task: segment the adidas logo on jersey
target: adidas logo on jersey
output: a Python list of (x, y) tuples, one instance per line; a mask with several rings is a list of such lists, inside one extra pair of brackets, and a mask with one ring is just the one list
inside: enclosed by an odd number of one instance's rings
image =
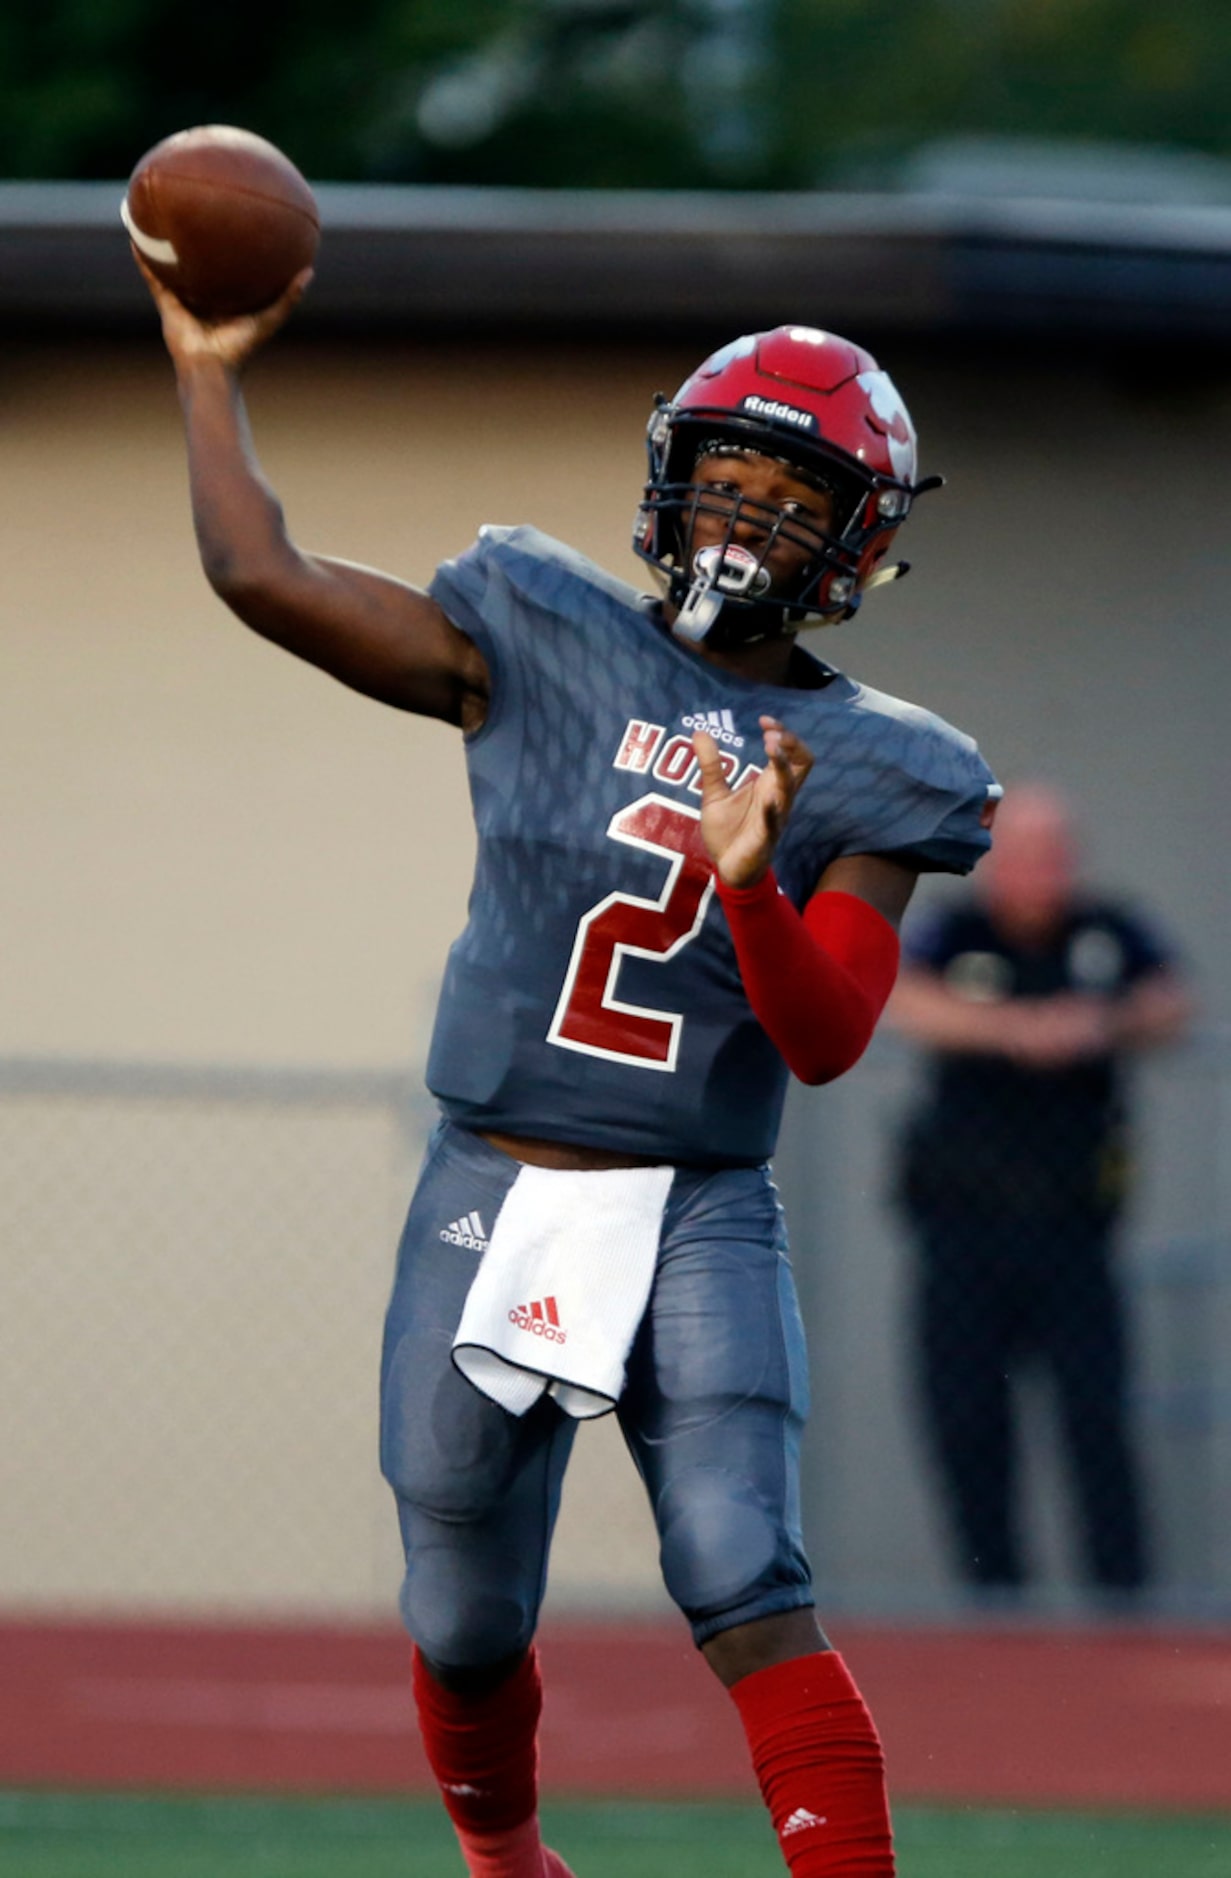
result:
[(694, 730), (699, 729), (707, 731), (716, 742), (738, 749), (744, 748), (745, 738), (736, 732), (732, 713), (728, 708), (697, 713), (683, 716), (681, 721), (686, 729)]
[(441, 1229), (439, 1236), (444, 1241), (471, 1250), (485, 1252), (488, 1247), (488, 1238), (480, 1216), (476, 1210)]
[(560, 1324), (556, 1298), (549, 1296), (540, 1301), (511, 1308), (508, 1314), (510, 1321), (519, 1328), (550, 1342), (562, 1344), (566, 1342), (566, 1333)]
[(806, 1808), (800, 1807), (795, 1810), (784, 1823), (779, 1832), (780, 1840), (806, 1829), (827, 1825), (827, 1818), (815, 1814)]

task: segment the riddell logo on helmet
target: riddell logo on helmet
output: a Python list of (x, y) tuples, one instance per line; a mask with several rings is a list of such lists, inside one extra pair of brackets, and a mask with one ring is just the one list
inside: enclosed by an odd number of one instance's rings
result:
[(511, 1308), (508, 1313), (509, 1321), (520, 1328), (547, 1341), (562, 1344), (566, 1342), (566, 1333), (560, 1324), (556, 1298), (549, 1296), (540, 1301)]
[(801, 430), (816, 431), (817, 420), (814, 414), (782, 402), (763, 398), (751, 393), (743, 398), (742, 408), (750, 414), (789, 424)]

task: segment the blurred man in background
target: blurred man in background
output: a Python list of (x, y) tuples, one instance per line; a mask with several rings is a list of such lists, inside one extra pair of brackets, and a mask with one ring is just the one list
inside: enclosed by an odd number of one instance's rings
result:
[(1054, 1390), (1078, 1513), (1084, 1565), (1091, 1581), (1114, 1596), (1141, 1588), (1149, 1571), (1140, 1482), (1127, 1413), (1126, 1328), (1112, 1244), (1130, 1169), (1123, 1082), (1125, 1062), (1133, 1053), (1178, 1038), (1190, 1022), (1191, 1004), (1171, 948), (1132, 911), (1086, 892), (1080, 881), (1073, 818), (1062, 796), (1039, 783), (1014, 789), (1001, 806), (978, 898), (950, 905), (909, 933), (888, 1019), (932, 1054), (926, 1092), (906, 1131), (897, 1186), (917, 1253), (914, 1327), (922, 1400), (957, 1569), (972, 1586), (1012, 1591), (1029, 1571), (1019, 1520), (1014, 1384), (1025, 1368), (1043, 1367)]

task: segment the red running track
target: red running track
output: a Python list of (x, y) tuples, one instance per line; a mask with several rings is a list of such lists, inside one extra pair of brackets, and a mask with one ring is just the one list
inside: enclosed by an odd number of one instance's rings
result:
[[(407, 1641), (390, 1629), (102, 1622), (38, 1623), (0, 1622), (0, 1784), (84, 1788), (412, 1794), (429, 1788), (409, 1701)], [(894, 1630), (851, 1626), (836, 1638), (870, 1702), (885, 1741), (892, 1792), (901, 1801), (1231, 1810), (1231, 1638), (1215, 1633)], [(546, 1794), (755, 1797), (735, 1713), (678, 1623), (590, 1624), (555, 1622), (541, 1637), (547, 1697), (543, 1736), (543, 1781)]]

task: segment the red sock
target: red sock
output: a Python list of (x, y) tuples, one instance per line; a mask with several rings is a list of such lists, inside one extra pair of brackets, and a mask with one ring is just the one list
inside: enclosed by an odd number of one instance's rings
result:
[(472, 1878), (568, 1878), (566, 1866), (542, 1846), (537, 1817), (537, 1729), (543, 1699), (536, 1652), (532, 1648), (512, 1675), (492, 1691), (478, 1696), (447, 1691), (431, 1675), (416, 1649), (413, 1662), (413, 1685), (424, 1746)]
[(881, 1744), (871, 1717), (840, 1655), (824, 1650), (755, 1672), (737, 1681), (730, 1690), (747, 1734), (756, 1773), (786, 1862), (794, 1878), (892, 1878), (895, 1868)]

